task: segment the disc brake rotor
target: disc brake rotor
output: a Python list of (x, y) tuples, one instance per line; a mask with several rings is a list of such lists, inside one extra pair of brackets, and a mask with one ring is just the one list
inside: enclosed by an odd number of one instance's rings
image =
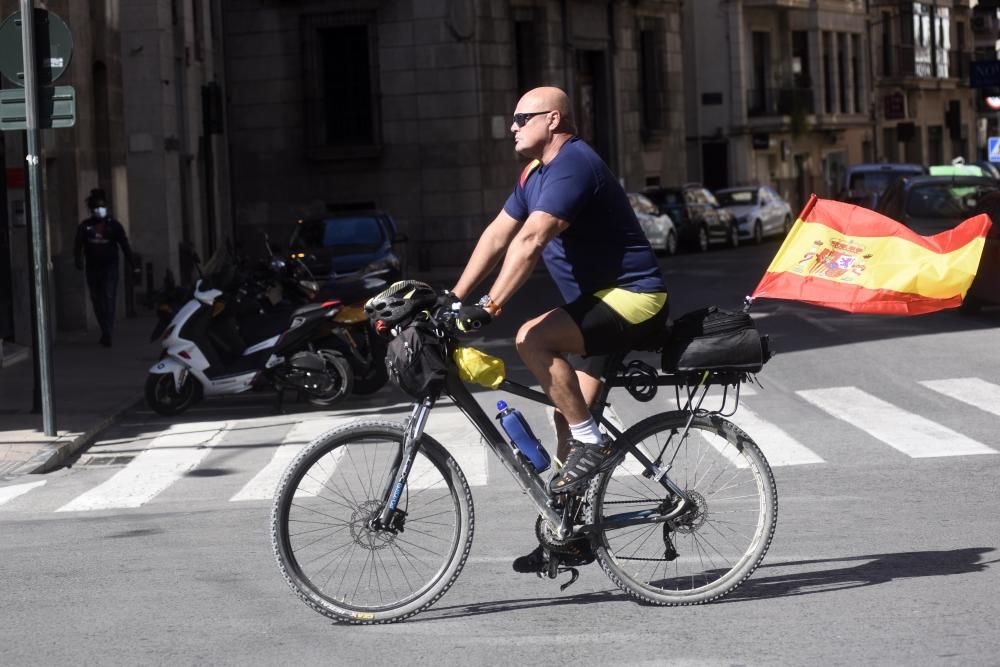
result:
[(356, 544), (371, 551), (380, 550), (391, 546), (396, 536), (388, 531), (375, 531), (369, 528), (369, 523), (373, 515), (381, 509), (381, 501), (369, 500), (360, 504), (353, 512), (349, 522), (349, 528), (352, 538)]
[(700, 529), (704, 524), (707, 519), (708, 512), (707, 507), (707, 502), (704, 496), (694, 491), (685, 491), (688, 497), (695, 506), (676, 519), (668, 522), (673, 530), (680, 533), (693, 533)]

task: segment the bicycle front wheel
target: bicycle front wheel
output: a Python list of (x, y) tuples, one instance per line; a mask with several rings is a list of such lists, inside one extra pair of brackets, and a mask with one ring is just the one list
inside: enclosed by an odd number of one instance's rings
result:
[(422, 438), (398, 508), (406, 513), (398, 530), (371, 529), (368, 522), (382, 509), (384, 490), (394, 476), (403, 448), (403, 426), (384, 421), (367, 421), (347, 425), (320, 436), (297, 456), (287, 469), (276, 492), (272, 514), (272, 543), (280, 570), (293, 590), (313, 609), (337, 621), (367, 624), (397, 621), (424, 610), (444, 594), (461, 572), (471, 547), (474, 517), (470, 488), (459, 466), (443, 447), (427, 435)]
[(773, 474), (763, 454), (746, 433), (724, 418), (707, 414), (695, 416), (688, 432), (682, 437), (687, 416), (679, 412), (651, 416), (622, 434), (653, 461), (662, 451), (661, 466), (668, 469), (667, 475), (694, 503), (673, 520), (626, 525), (631, 517), (669, 514), (679, 501), (663, 485), (644, 475), (645, 469), (630, 452), (614, 469), (594, 479), (588, 491), (587, 523), (596, 525), (595, 552), (604, 571), (618, 586), (635, 598), (658, 605), (684, 605), (705, 603), (725, 595), (745, 580), (759, 565), (771, 542), (777, 519), (777, 495)]

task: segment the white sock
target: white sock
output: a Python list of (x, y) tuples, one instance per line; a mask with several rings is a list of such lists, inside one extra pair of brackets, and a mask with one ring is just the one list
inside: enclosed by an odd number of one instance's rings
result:
[(602, 442), (603, 436), (599, 430), (598, 425), (592, 417), (588, 417), (587, 421), (575, 425), (569, 424), (572, 438), (582, 443), (595, 444)]

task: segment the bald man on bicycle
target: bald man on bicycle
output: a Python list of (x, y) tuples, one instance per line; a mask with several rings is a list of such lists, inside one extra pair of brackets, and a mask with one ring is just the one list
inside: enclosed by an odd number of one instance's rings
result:
[[(602, 385), (603, 355), (634, 347), (664, 325), (667, 314), (667, 293), (656, 258), (629, 204), (625, 191), (597, 153), (577, 136), (567, 95), (559, 88), (545, 87), (528, 91), (517, 103), (511, 127), (517, 153), (530, 160), (500, 213), (485, 229), (453, 291), (458, 300), (466, 301), (479, 283), (500, 263), (500, 273), (486, 294), (474, 305), (464, 305), (459, 312), (458, 327), (467, 331), (491, 322), (531, 274), (541, 257), (566, 303), (521, 325), (515, 340), (517, 352), (556, 408), (557, 456), (565, 464), (548, 485), (552, 494), (581, 492), (595, 475), (606, 470), (616, 457), (615, 443), (601, 433), (589, 409)], [(515, 571), (536, 572), (543, 562), (542, 546), (514, 562)], [(585, 538), (578, 538), (580, 551), (590, 552)]]

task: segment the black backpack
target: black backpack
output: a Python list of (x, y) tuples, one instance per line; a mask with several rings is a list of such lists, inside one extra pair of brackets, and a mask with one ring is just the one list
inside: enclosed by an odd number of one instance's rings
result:
[(422, 399), (437, 385), (445, 379), (447, 372), (444, 341), (438, 338), (430, 324), (415, 322), (405, 328), (388, 344), (385, 360), (389, 375), (393, 382), (409, 395), (417, 399)]
[(663, 349), (661, 361), (663, 370), (667, 372), (739, 371), (750, 373), (758, 372), (772, 355), (767, 336), (761, 336), (748, 313), (727, 311), (711, 306), (687, 313), (674, 321)]

